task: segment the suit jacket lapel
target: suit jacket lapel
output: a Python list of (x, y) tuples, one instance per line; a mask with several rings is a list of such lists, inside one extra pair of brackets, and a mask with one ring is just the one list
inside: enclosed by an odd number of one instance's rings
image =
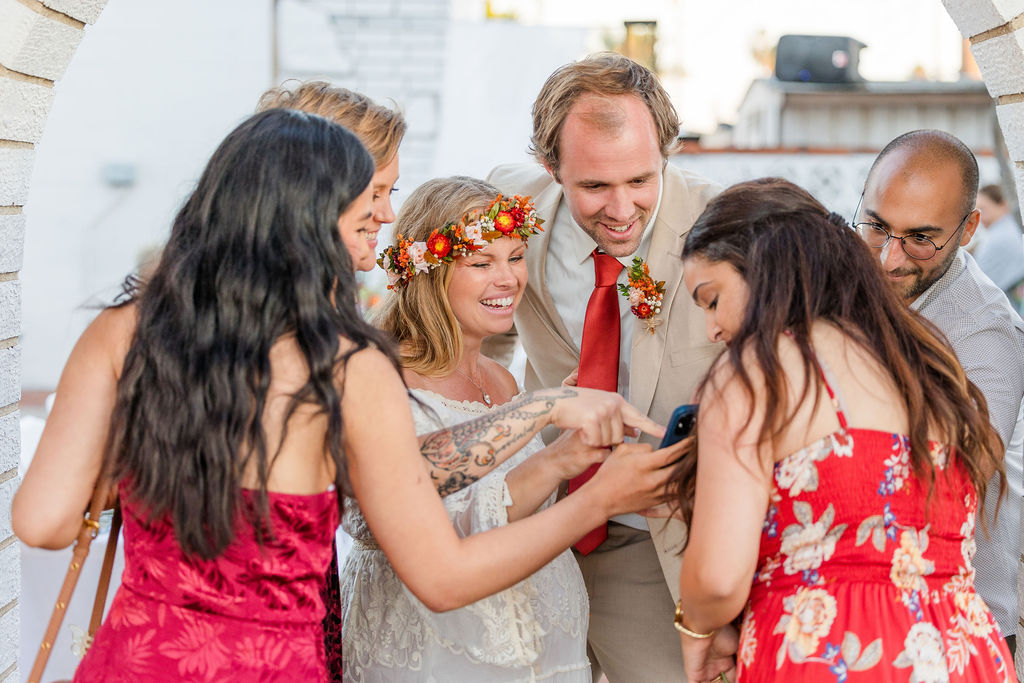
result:
[(537, 319), (544, 324), (552, 335), (565, 346), (565, 349), (579, 359), (579, 352), (556, 308), (547, 286), (545, 268), (550, 239), (550, 232), (554, 227), (555, 217), (562, 195), (561, 186), (552, 180), (550, 184), (533, 198), (537, 212), (545, 221), (543, 232), (531, 238), (526, 253), (528, 268), (531, 277), (527, 284), (525, 297), (538, 313)]
[(630, 360), (630, 403), (645, 415), (649, 412), (657, 386), (666, 349), (666, 342), (669, 331), (668, 318), (681, 283), (683, 272), (681, 254), (686, 231), (693, 221), (687, 219), (685, 188), (676, 188), (670, 180), (670, 175), (666, 172), (664, 176), (666, 184), (663, 194), (663, 201), (656, 219), (647, 261), (652, 279), (665, 281), (665, 290), (661, 310), (662, 323), (651, 334), (646, 323), (636, 318), (635, 323)]

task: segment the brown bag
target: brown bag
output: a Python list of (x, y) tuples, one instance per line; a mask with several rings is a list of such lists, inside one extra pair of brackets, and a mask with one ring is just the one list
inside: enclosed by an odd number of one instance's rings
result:
[[(100, 515), (111, 499), (111, 487), (97, 484), (87, 515), (83, 519), (82, 528), (77, 538), (69, 568), (44, 635), (40, 648), (28, 678), (29, 683), (40, 683), (45, 668), (65, 615), (92, 541), (98, 533)], [(114, 511), (105, 555), (97, 588), (86, 642), (88, 647), (102, 620), (121, 524), (121, 511), (115, 495), (113, 505)]]

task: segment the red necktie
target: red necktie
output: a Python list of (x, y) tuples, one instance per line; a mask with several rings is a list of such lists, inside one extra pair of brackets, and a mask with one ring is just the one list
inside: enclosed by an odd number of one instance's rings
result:
[[(595, 250), (592, 255), (595, 269), (595, 287), (588, 302), (583, 330), (578, 378), (578, 386), (616, 392), (618, 388), (618, 377), (620, 342), (620, 315), (616, 281), (623, 267), (615, 258)], [(607, 523), (588, 532), (574, 547), (585, 556), (598, 547), (607, 537)], [(600, 465), (594, 464), (581, 474), (569, 480), (568, 493), (572, 493), (592, 477)]]

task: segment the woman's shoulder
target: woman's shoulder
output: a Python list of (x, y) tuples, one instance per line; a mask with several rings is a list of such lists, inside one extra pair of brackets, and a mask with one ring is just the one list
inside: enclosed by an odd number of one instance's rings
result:
[(106, 308), (100, 312), (86, 328), (76, 345), (76, 357), (86, 356), (88, 363), (94, 363), (102, 359), (109, 361), (118, 376), (135, 333), (138, 317), (138, 308), (133, 302)]
[(99, 335), (103, 335), (108, 341), (112, 341), (123, 338), (131, 339), (138, 321), (138, 307), (134, 302), (129, 302), (105, 308), (99, 313), (90, 325), (88, 329)]
[(400, 371), (392, 357), (380, 349), (372, 345), (359, 348), (350, 340), (342, 338), (339, 344), (339, 354), (344, 358), (344, 362), (339, 364), (336, 370), (336, 383), (346, 388), (356, 388), (363, 392), (372, 388), (381, 390), (394, 384), (401, 384), (403, 392), (405, 387), (401, 379)]
[[(802, 384), (807, 373), (807, 360), (795, 335), (785, 330), (774, 339), (776, 368), (765, 368), (761, 355), (752, 341), (741, 350), (738, 365), (734, 363), (729, 352), (723, 353), (717, 360), (709, 373), (720, 384), (724, 385), (738, 380), (741, 368), (754, 389), (764, 386), (769, 372), (774, 371), (783, 376), (791, 383)], [(818, 349), (846, 356), (851, 348), (857, 348), (858, 344), (850, 335), (831, 322), (817, 321), (811, 324), (808, 341), (814, 361), (818, 360)]]

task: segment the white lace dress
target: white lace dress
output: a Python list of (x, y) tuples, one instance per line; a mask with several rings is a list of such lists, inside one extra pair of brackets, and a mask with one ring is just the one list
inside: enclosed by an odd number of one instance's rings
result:
[[(591, 683), (586, 648), (589, 606), (582, 577), (571, 552), (567, 550), (532, 576), (506, 590), (460, 609), (438, 614), (429, 610), (405, 588), (375, 541), (354, 499), (347, 499), (343, 525), (355, 540), (342, 571), (341, 584), (344, 681), (363, 683), (421, 682), (452, 683), (503, 683), (541, 681), (564, 683)], [(507, 506), (513, 504), (504, 477), (509, 470), (544, 446), (538, 436), (498, 468), (472, 485), (443, 499), (457, 532), (463, 536), (508, 524)], [(435, 411), (439, 424), (429, 417), (415, 401), (411, 402), (417, 433), (425, 433), (470, 419), (490, 410), (482, 403), (451, 401), (429, 391), (413, 390), (414, 395)], [(554, 495), (541, 507), (552, 504)]]

